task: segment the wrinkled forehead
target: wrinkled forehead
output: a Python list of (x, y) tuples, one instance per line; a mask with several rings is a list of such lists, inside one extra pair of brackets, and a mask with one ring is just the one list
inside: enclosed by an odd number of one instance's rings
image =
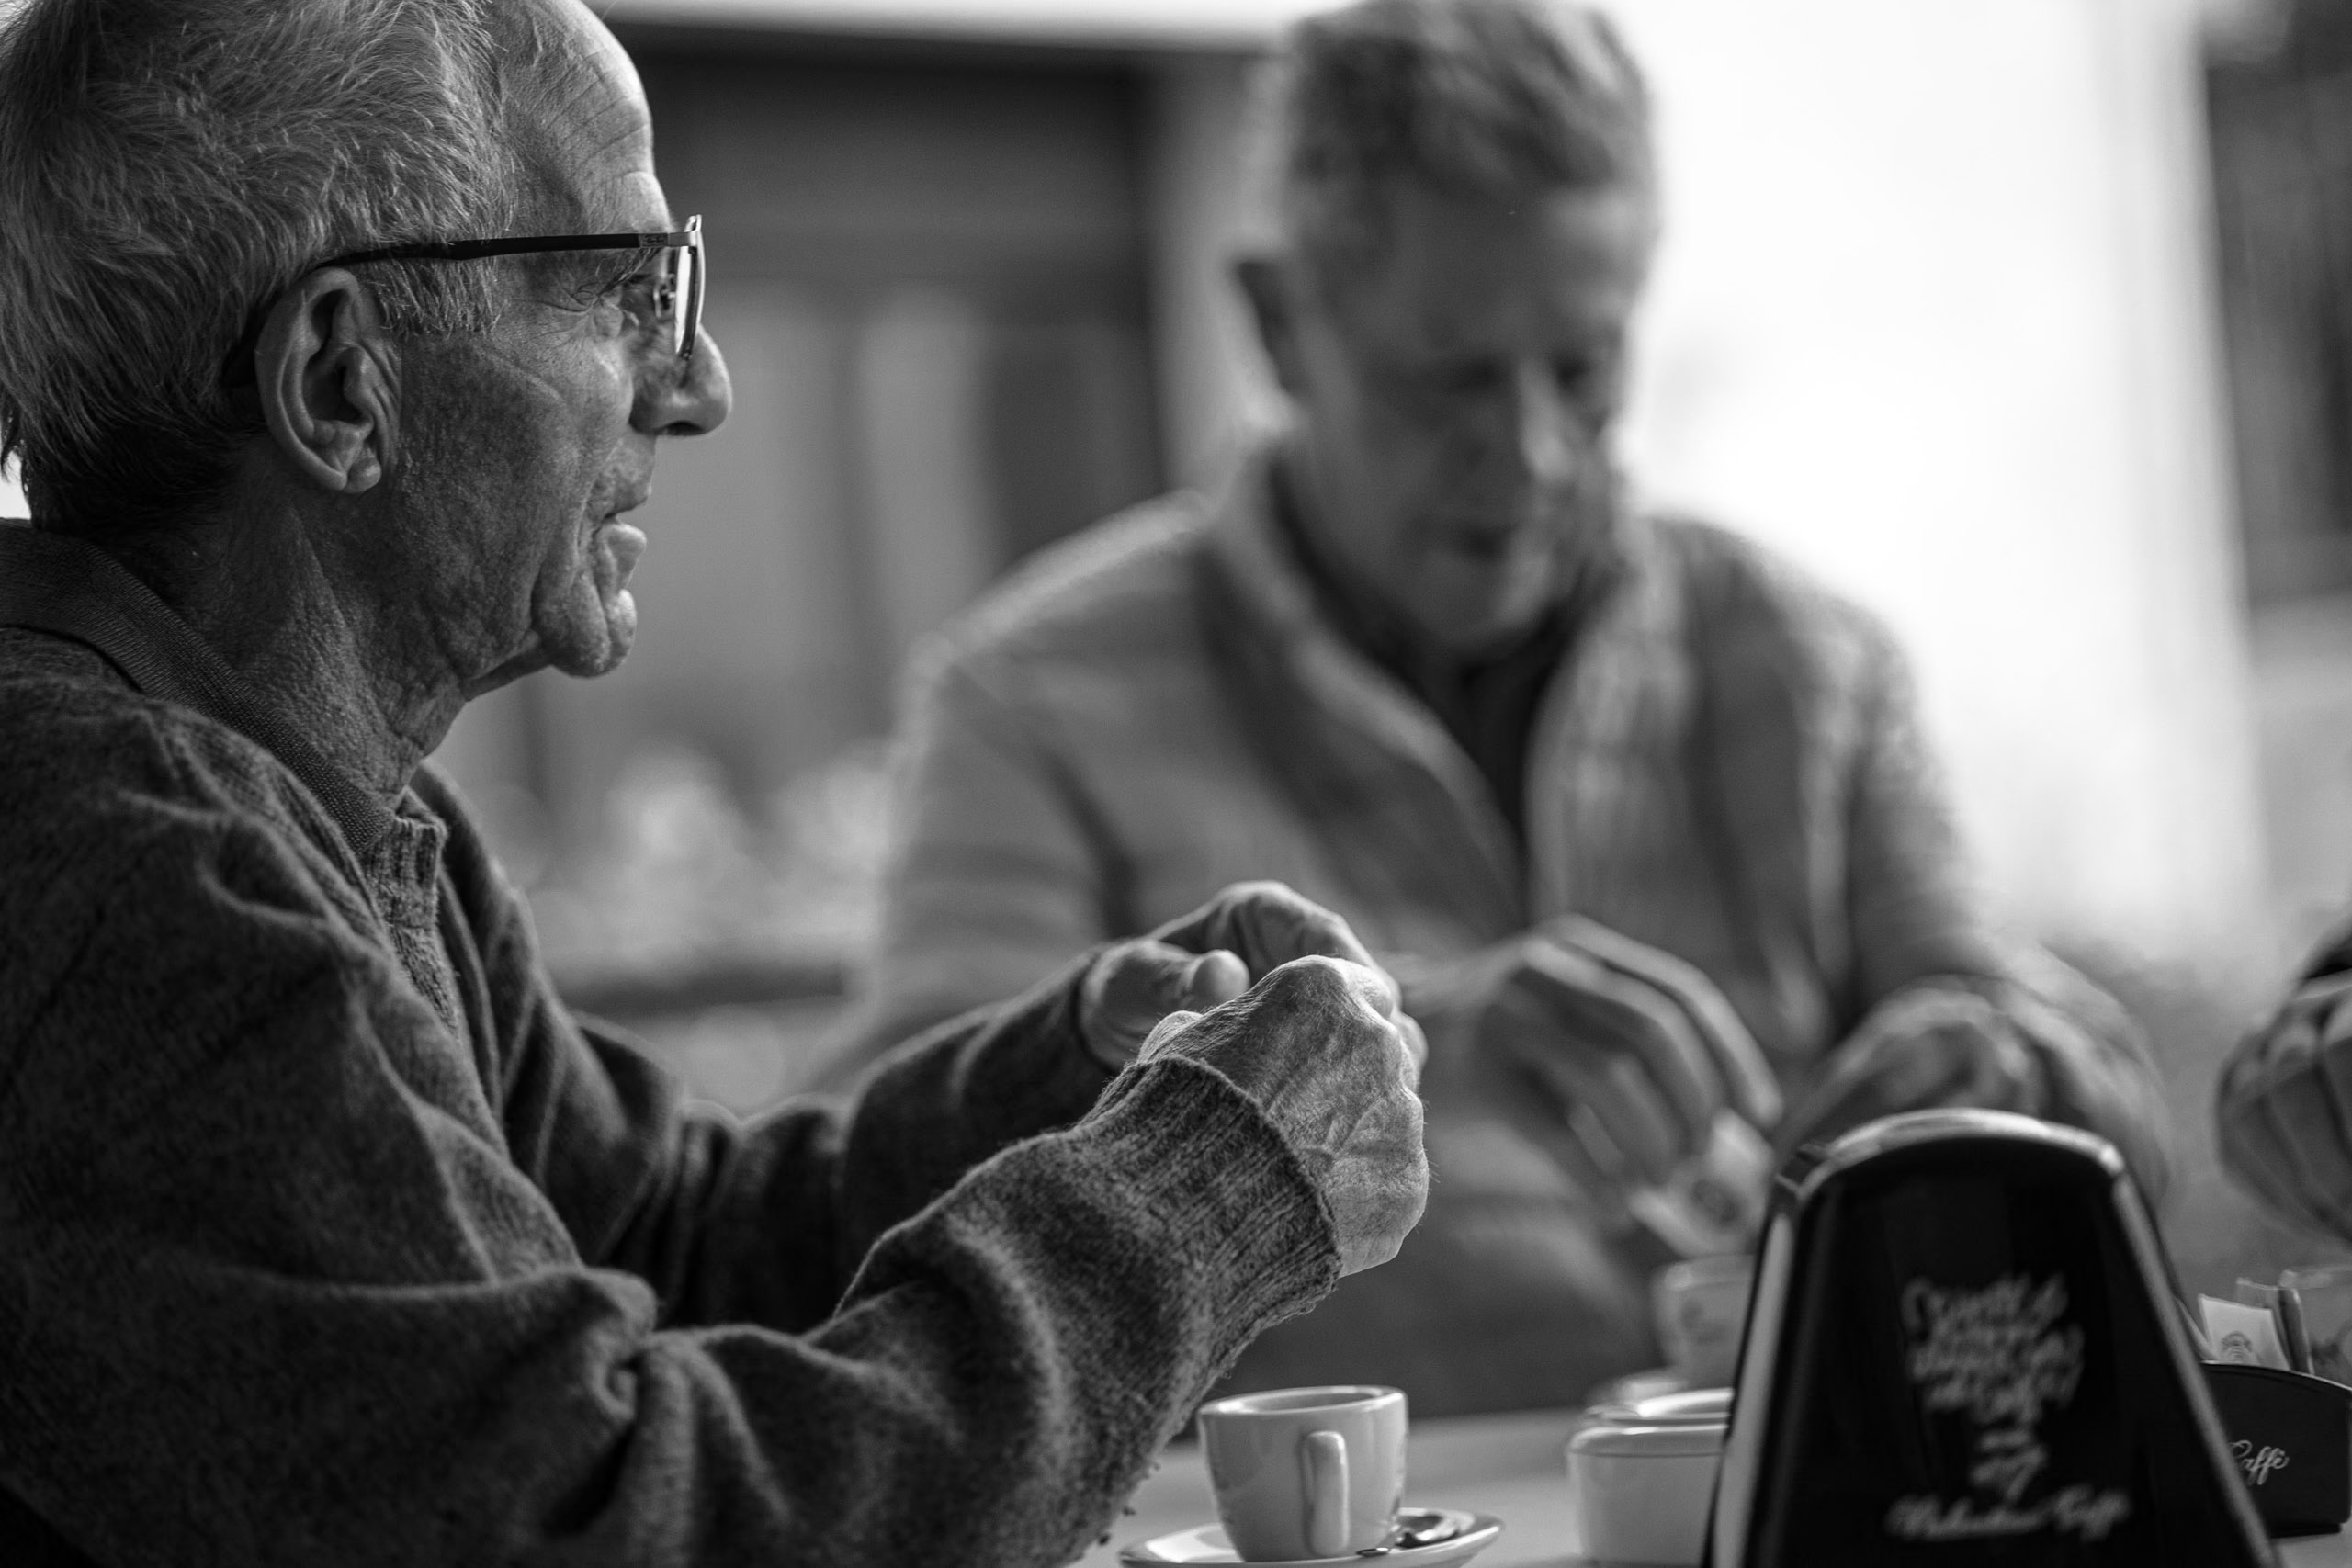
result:
[(535, 221), (553, 232), (669, 228), (670, 215), (653, 171), (651, 126), (640, 84), (633, 64), (608, 29), (577, 0), (524, 0), (511, 10), (507, 42), (514, 104), (510, 130), (534, 178)]

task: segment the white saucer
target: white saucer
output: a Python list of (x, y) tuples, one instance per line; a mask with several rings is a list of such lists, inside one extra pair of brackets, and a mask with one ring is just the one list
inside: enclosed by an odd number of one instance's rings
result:
[[(1392, 1550), (1374, 1555), (1351, 1553), (1339, 1557), (1251, 1564), (1250, 1568), (1434, 1568), (1465, 1562), (1500, 1536), (1503, 1523), (1494, 1516), (1453, 1510), (1431, 1510), (1459, 1523), (1455, 1533), (1445, 1540), (1415, 1548)], [(1170, 1564), (1238, 1564), (1243, 1562), (1234, 1551), (1221, 1525), (1209, 1524), (1129, 1544), (1120, 1550), (1120, 1562), (1144, 1568)]]

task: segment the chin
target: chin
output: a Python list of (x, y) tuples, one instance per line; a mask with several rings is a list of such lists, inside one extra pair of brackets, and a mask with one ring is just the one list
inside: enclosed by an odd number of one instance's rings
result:
[(559, 624), (543, 626), (539, 639), (544, 664), (574, 678), (594, 678), (610, 672), (622, 663), (633, 645), (636, 627), (634, 607), (624, 592), (621, 605), (609, 609), (592, 601), (585, 612), (564, 617)]
[(633, 644), (633, 634), (612, 628), (594, 647), (580, 649), (576, 656), (557, 661), (564, 673), (580, 678), (594, 678), (610, 673), (624, 662)]
[(1403, 607), (1430, 635), (1449, 645), (1475, 645), (1509, 637), (1533, 626), (1552, 601), (1556, 565), (1547, 551), (1518, 550), (1491, 556), (1460, 551), (1435, 551), (1419, 560), (1409, 581), (1397, 582)]
[(1427, 600), (1412, 607), (1412, 618), (1434, 644), (1463, 653), (1473, 653), (1518, 637), (1532, 628), (1541, 617), (1549, 602), (1547, 595), (1515, 592), (1448, 597), (1442, 601)]

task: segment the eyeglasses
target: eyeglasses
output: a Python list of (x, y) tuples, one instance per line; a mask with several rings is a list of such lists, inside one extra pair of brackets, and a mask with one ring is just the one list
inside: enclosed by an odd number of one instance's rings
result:
[(388, 260), (468, 260), (510, 254), (578, 251), (663, 248), (662, 264), (654, 282), (655, 321), (669, 329), (672, 350), (683, 363), (690, 359), (698, 338), (705, 276), (702, 218), (690, 216), (683, 231), (522, 237), (414, 243), (351, 253), (320, 263), (319, 266), (349, 265)]

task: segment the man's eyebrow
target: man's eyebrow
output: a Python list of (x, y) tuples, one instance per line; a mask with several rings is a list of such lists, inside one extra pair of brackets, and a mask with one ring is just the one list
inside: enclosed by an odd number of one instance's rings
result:
[(659, 246), (640, 245), (632, 250), (628, 247), (528, 253), (519, 258), (536, 287), (551, 288), (568, 292), (614, 286), (643, 267), (659, 250)]

